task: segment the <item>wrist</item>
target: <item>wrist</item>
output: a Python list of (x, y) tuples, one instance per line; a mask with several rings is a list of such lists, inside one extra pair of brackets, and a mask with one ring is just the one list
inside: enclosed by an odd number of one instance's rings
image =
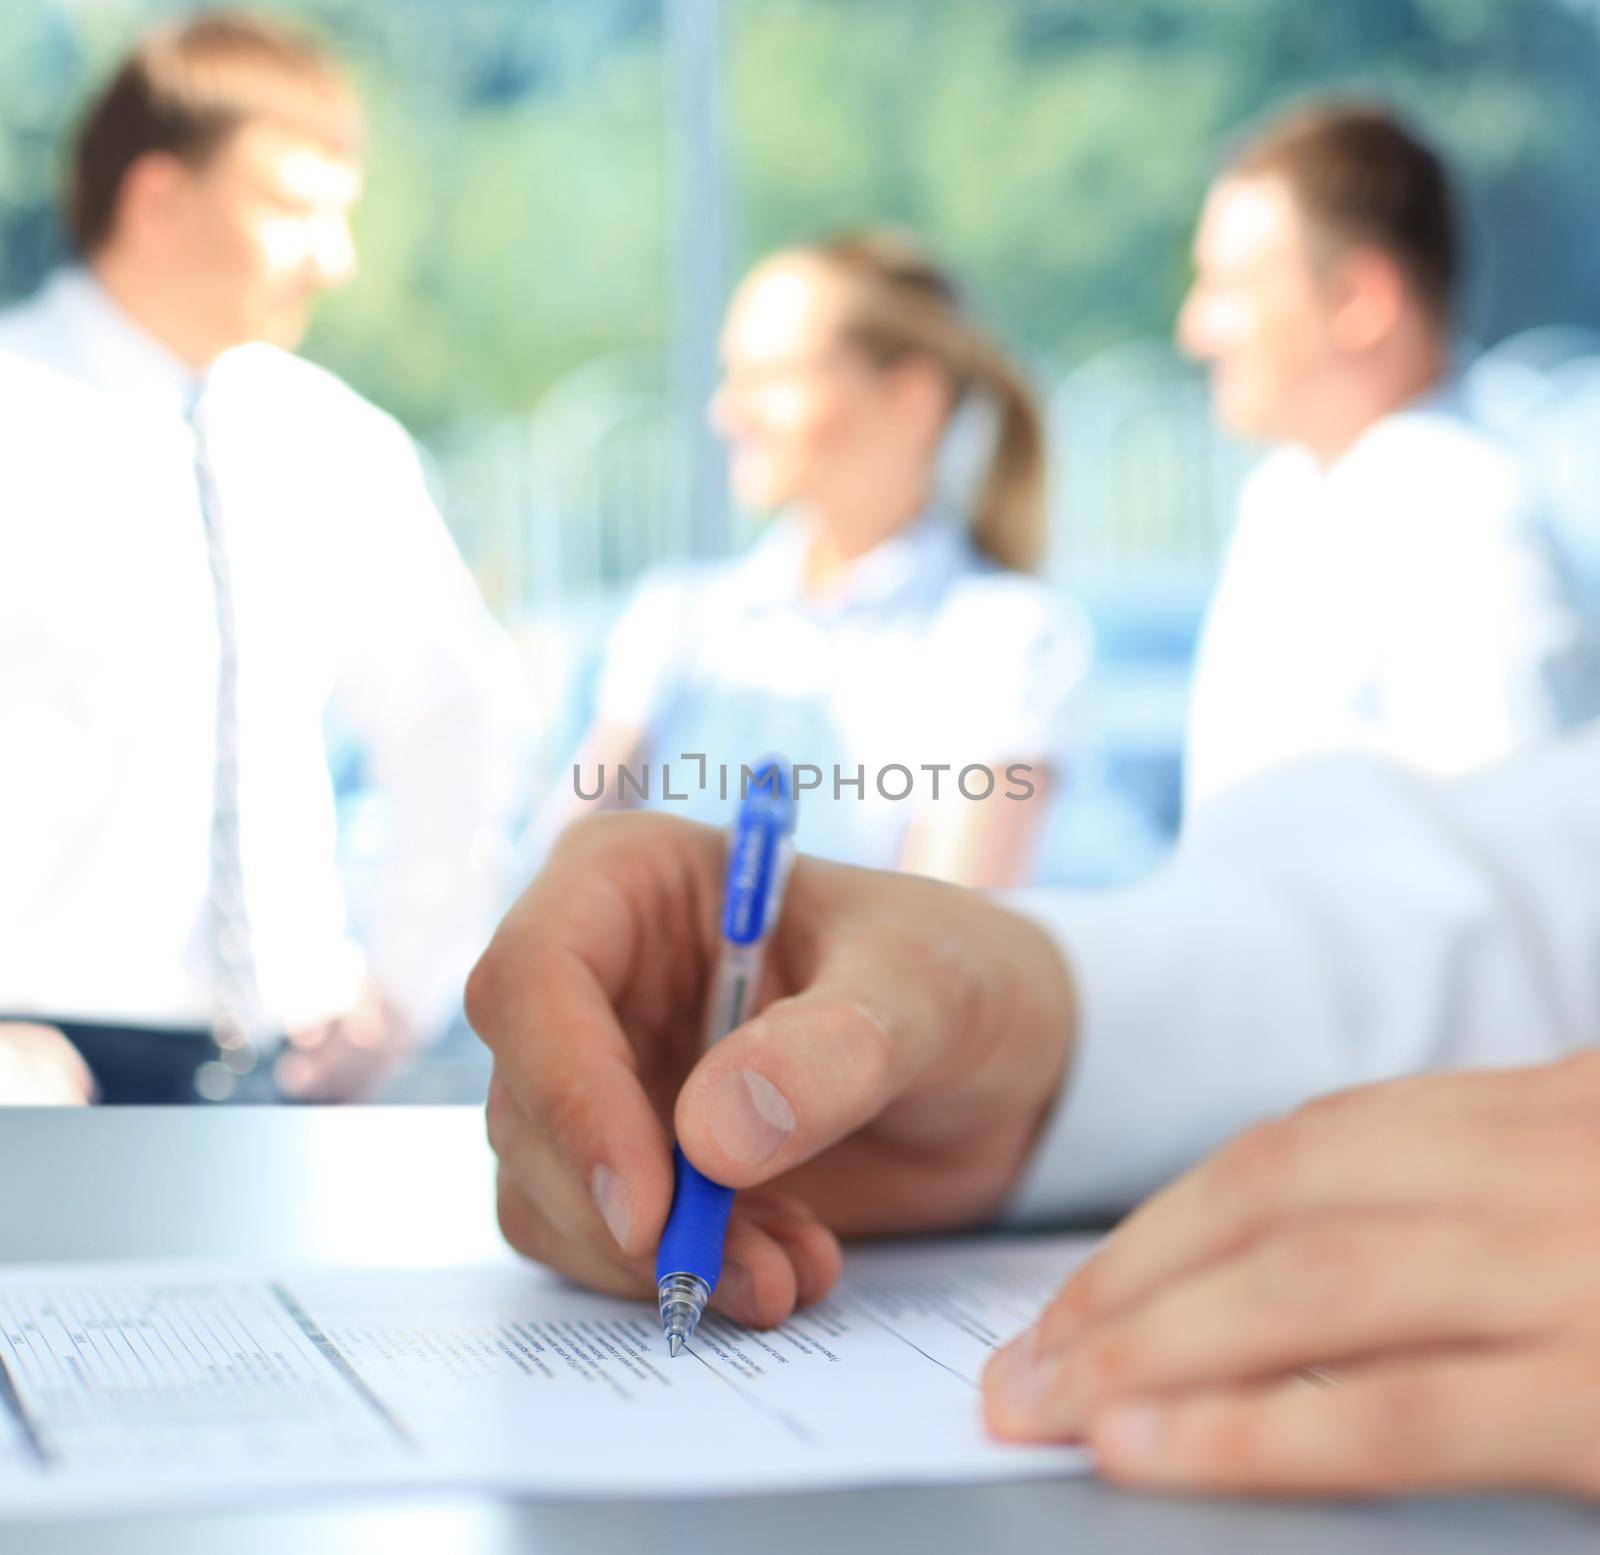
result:
[(1007, 1201), (1023, 1177), (1068, 1080), (1078, 1027), (1078, 997), (1068, 964), (1058, 944), (1039, 924), (993, 899), (975, 894), (970, 898), (976, 917), (968, 941), (979, 976), (979, 989), (970, 1018), (976, 1041), (968, 1047), (969, 1066), (961, 1082), (964, 1092), (993, 1124), (992, 1170), (995, 1189), (991, 1211)]
[(1025, 1065), (1024, 1099), (1029, 1119), (1025, 1156), (1033, 1147), (1069, 1078), (1080, 1022), (1080, 1003), (1071, 967), (1058, 942), (1039, 924), (1023, 914), (992, 903), (1004, 922), (1011, 961), (1002, 991), (1001, 1021), (1023, 1042), (1021, 1060)]

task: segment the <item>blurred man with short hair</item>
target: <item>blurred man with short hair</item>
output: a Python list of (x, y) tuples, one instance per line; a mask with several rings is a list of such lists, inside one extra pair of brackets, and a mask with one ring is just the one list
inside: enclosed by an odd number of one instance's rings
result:
[[(283, 1093), (309, 1099), (349, 1099), (374, 1092), (411, 1044), (442, 1025), (503, 888), (504, 839), (524, 718), (522, 682), (510, 643), (490, 619), (428, 496), (415, 450), (401, 428), (332, 375), (293, 355), (315, 296), (354, 273), (349, 211), (362, 186), (360, 105), (332, 62), (297, 34), (248, 16), (215, 13), (155, 33), (139, 44), (87, 112), (72, 161), (67, 219), (81, 260), (0, 321), (0, 349), (73, 381), (78, 398), (23, 405), (7, 436), (56, 440), (67, 416), (79, 461), (103, 465), (99, 499), (84, 495), (80, 471), (27, 459), (0, 470), (0, 576), (7, 580), (8, 631), (27, 647), (0, 658), (0, 729), (11, 769), (0, 773), (0, 836), (7, 834), (0, 925), (0, 1043), (40, 1052), (39, 1029), (64, 1033), (107, 1100), (174, 1101), (260, 1095), (269, 1068)], [(329, 716), (355, 735), (392, 810), (387, 868), (359, 942), (351, 932), (336, 866), (334, 794), (323, 733)]]
[(1194, 245), (1196, 275), (1178, 324), (1180, 344), (1210, 366), (1214, 411), (1228, 432), (1282, 444), (1248, 482), (1223, 577), (1204, 630), (1189, 730), (1187, 788), (1190, 804), (1283, 761), (1318, 751), (1367, 748), (1439, 774), (1466, 771), (1600, 712), (1600, 652), (1514, 459), (1468, 419), (1449, 381), (1450, 345), (1460, 272), (1460, 238), (1448, 173), (1437, 155), (1384, 108), (1332, 102), (1304, 109), (1268, 127), (1231, 161), (1209, 192)]

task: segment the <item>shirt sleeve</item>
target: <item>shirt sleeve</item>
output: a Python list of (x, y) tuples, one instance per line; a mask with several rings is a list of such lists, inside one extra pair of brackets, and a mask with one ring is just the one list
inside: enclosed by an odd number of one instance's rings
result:
[(534, 721), (526, 678), (508, 635), (494, 622), (427, 491), (415, 449), (400, 428), (386, 419), (368, 448), (366, 524), (355, 527), (349, 560), (351, 615), (336, 694), (339, 707), (363, 748), (389, 813), (388, 843), (364, 944), (373, 978), (426, 1038), (439, 1030), (458, 1004), (466, 974), (506, 905), (512, 885), (514, 821), (526, 804)]
[(1093, 653), (1091, 628), (1079, 609), (1030, 580), (1012, 575), (973, 579), (949, 616), (946, 642), (952, 646), (951, 662), (938, 680), (941, 706), (959, 709), (960, 716), (949, 720), (961, 742), (955, 757), (1001, 765), (1013, 761), (1047, 764), (1064, 761), (1076, 737), (1076, 716)]
[(1242, 786), (1209, 806), (1171, 865), (1145, 885), (1098, 896), (1034, 891), (1010, 899), (1057, 939), (1079, 992), (1080, 1026), (1074, 1066), (1010, 1209), (1016, 1220), (1101, 1216), (1125, 1209), (1247, 1125), (1329, 1090), (1427, 1068), (1525, 1063), (1555, 1058), (1600, 1038), (1600, 731), (1591, 732), (1475, 778), (1450, 782), (1405, 774), (1376, 760), (1355, 757), (1309, 762)]
[[(108, 418), (98, 418), (94, 397), (49, 370), (0, 351), (0, 424), (7, 428), (4, 499), (0, 501), (0, 1008), (13, 1003), (27, 986), (29, 929), (49, 888), (81, 841), (82, 818), (103, 804), (118, 780), (118, 749), (83, 713), (83, 660), (93, 654), (98, 623), (74, 519), (92, 503), (116, 512), (122, 494), (104, 470), (119, 468), (109, 453), (127, 432)], [(91, 442), (100, 457), (85, 461), (81, 450)]]
[(1304, 478), (1301, 462), (1292, 451), (1269, 456), (1245, 483), (1220, 570), (1198, 631), (1186, 724), (1183, 769), (1184, 809), (1186, 816), (1243, 776), (1271, 765), (1282, 750), (1278, 719), (1264, 714), (1259, 676), (1265, 647), (1276, 635), (1268, 623), (1274, 610), (1282, 607), (1285, 580), (1296, 573), (1293, 558), (1285, 553), (1298, 481)]
[(1407, 592), (1388, 613), (1395, 624), (1381, 683), (1385, 717), (1394, 734), (1393, 753), (1426, 769), (1457, 773), (1496, 759), (1600, 715), (1600, 637), (1578, 599), (1569, 571), (1537, 505), (1509, 461), (1482, 457), (1471, 463), (1471, 492), (1452, 484), (1408, 524), (1393, 527), (1409, 539), (1394, 562)]

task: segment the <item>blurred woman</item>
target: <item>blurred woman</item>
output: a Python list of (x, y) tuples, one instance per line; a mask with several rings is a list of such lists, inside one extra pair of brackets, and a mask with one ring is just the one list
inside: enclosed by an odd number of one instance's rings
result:
[[(581, 751), (574, 789), (608, 805), (632, 802), (721, 823), (739, 790), (741, 767), (772, 751), (817, 772), (800, 775), (799, 846), (814, 854), (989, 886), (1025, 879), (1046, 802), (1062, 774), (1069, 708), (1088, 663), (1087, 633), (1078, 616), (1028, 575), (1043, 548), (1044, 441), (1039, 410), (1019, 371), (965, 310), (952, 282), (905, 238), (872, 232), (785, 250), (759, 264), (734, 296), (721, 341), (724, 377), (710, 413), (729, 449), (733, 492), (741, 507), (776, 515), (750, 552), (734, 562), (676, 570), (647, 579), (609, 641), (593, 725)], [(988, 434), (986, 462), (970, 494), (949, 479), (954, 429)]]

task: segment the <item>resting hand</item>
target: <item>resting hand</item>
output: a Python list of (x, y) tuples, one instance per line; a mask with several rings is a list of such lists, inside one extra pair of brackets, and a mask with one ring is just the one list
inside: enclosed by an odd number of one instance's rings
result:
[(92, 1076), (78, 1051), (58, 1029), (47, 1025), (19, 1022), (0, 1023), (0, 1106), (30, 1105), (61, 1106), (85, 1105), (93, 1100), (95, 1088)]
[(1421, 1077), (1342, 1093), (1251, 1131), (1144, 1206), (1073, 1276), (1034, 1328), (993, 1360), (984, 1382), (990, 1426), (1010, 1439), (1088, 1439), (1103, 1471), (1119, 1482), (1193, 1490), (1352, 1493), (1483, 1485), (1542, 1487), (1600, 1495), (1600, 1173), (1600, 1054), (1541, 1068)]
[(364, 987), (356, 1005), (336, 1018), (291, 1032), (275, 1062), (274, 1077), (283, 1096), (294, 1101), (330, 1103), (367, 1101), (378, 1094), (414, 1050), (414, 1041), (408, 1024), (370, 983)]
[(726, 843), (720, 833), (660, 815), (594, 817), (569, 827), (473, 972), (466, 991), (468, 1019), (495, 1054), (486, 1122), (500, 1165), (499, 1214), (506, 1237), (517, 1249), (599, 1289), (640, 1296), (653, 1290), (653, 1257), (672, 1197), (669, 1129), (702, 1173), (743, 1191), (735, 1202), (715, 1305), (742, 1321), (769, 1326), (830, 1289), (840, 1273), (839, 1234), (952, 1227), (981, 1221), (1005, 1199), (1043, 1119), (1066, 1065), (1073, 1003), (1060, 955), (1037, 927), (979, 897), (935, 882), (799, 859), (767, 958), (760, 1014), (701, 1056), (702, 1005), (716, 953)]

